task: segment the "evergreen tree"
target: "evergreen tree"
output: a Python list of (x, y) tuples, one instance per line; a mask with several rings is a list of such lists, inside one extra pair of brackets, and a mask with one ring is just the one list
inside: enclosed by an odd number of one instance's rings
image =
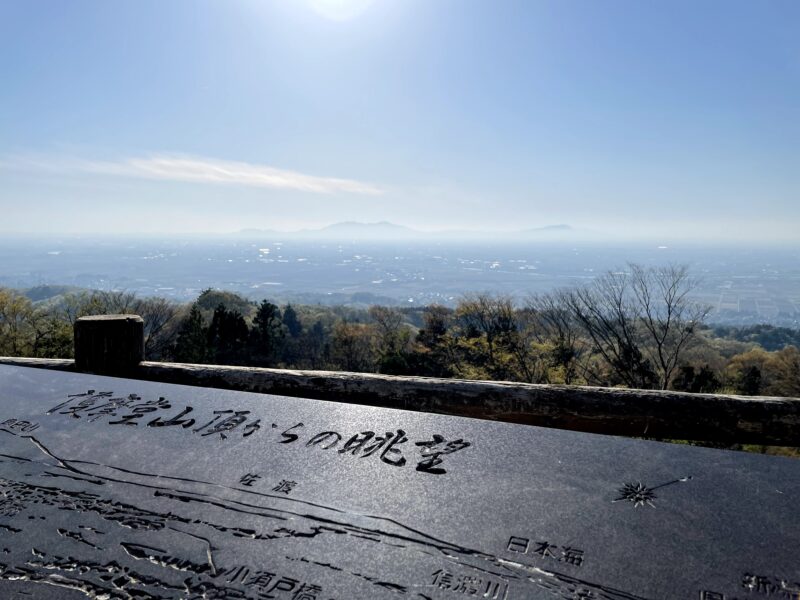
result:
[(240, 312), (227, 310), (221, 303), (215, 310), (207, 334), (209, 351), (213, 362), (217, 364), (243, 364), (248, 338), (248, 328)]
[(259, 306), (253, 321), (253, 326), (250, 332), (249, 341), (250, 356), (249, 363), (259, 366), (272, 366), (275, 362), (284, 334), (281, 324), (281, 314), (278, 306), (264, 299)]
[(687, 365), (681, 367), (672, 384), (674, 390), (695, 393), (715, 393), (722, 385), (709, 365), (704, 365), (698, 372), (692, 365)]
[(329, 355), (329, 337), (321, 320), (316, 320), (313, 325), (306, 333), (303, 337), (302, 349), (308, 362), (308, 366), (313, 369), (319, 369), (328, 365)]
[(737, 390), (740, 394), (754, 396), (761, 394), (762, 380), (762, 373), (758, 366), (752, 365), (742, 375), (737, 387)]
[(172, 353), (174, 358), (177, 362), (198, 363), (206, 363), (209, 357), (207, 331), (202, 315), (196, 303), (193, 303), (189, 313), (180, 326), (177, 338)]
[(289, 303), (284, 310), (282, 320), (289, 334), (293, 339), (301, 335), (303, 328), (295, 310)]

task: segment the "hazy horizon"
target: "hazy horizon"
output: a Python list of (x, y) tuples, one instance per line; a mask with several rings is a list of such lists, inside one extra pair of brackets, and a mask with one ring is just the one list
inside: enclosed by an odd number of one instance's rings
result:
[(0, 234), (221, 234), (249, 228), (288, 230), (321, 227), (343, 221), (387, 221), (425, 231), (456, 230), (509, 231), (564, 223), (618, 240), (778, 243), (800, 242), (800, 38), (796, 34), (800, 4), (787, 0), (762, 4), (722, 0), (654, 5), (625, 0), (610, 3), (478, 2), (403, 0), (335, 0), (188, 2), (78, 0), (68, 3), (8, 1), (0, 5), (0, 67), (5, 85), (0, 114)]
[(512, 245), (536, 247), (542, 245), (554, 245), (558, 247), (586, 246), (638, 247), (666, 248), (671, 247), (720, 248), (733, 247), (739, 249), (784, 248), (794, 251), (800, 249), (800, 241), (790, 238), (751, 238), (691, 236), (676, 232), (657, 235), (633, 231), (628, 236), (613, 232), (570, 227), (567, 231), (548, 231), (549, 226), (500, 229), (472, 229), (462, 228), (440, 229), (417, 229), (405, 225), (390, 223), (407, 231), (394, 235), (384, 235), (379, 232), (362, 231), (357, 234), (335, 231), (337, 226), (352, 223), (369, 226), (374, 223), (350, 222), (337, 222), (296, 229), (277, 229), (250, 227), (234, 230), (210, 231), (176, 231), (172, 230), (130, 231), (27, 231), (23, 230), (0, 232), (7, 241), (47, 240), (56, 242), (60, 240), (110, 241), (181, 240), (209, 241), (231, 239), (256, 241), (260, 239), (275, 241), (295, 239), (312, 242), (354, 242), (395, 244), (399, 243), (422, 244), (474, 244), (494, 246)]

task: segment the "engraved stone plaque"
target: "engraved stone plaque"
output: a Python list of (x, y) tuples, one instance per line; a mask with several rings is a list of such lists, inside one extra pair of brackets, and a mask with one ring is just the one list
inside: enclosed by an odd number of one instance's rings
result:
[(755, 600), (800, 599), (800, 461), (708, 449), (329, 402), (0, 366), (0, 599), (35, 598), (351, 600), (355, 599), (518, 600)]

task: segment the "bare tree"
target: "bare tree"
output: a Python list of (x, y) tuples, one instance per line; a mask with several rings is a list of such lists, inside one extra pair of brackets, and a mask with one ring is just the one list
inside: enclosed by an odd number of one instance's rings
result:
[(631, 387), (650, 388), (654, 387), (667, 388), (678, 364), (699, 325), (708, 313), (708, 308), (691, 301), (689, 295), (696, 285), (695, 281), (688, 277), (688, 268), (682, 267), (647, 268), (631, 264), (626, 271), (609, 272), (595, 280), (591, 285), (564, 293), (563, 298), (569, 310), (591, 340), (594, 348), (610, 366), (621, 382)]
[(454, 317), (454, 310), (440, 305), (434, 304), (425, 307), (423, 315), (423, 326), (418, 332), (416, 339), (417, 344), (416, 351), (422, 359), (418, 363), (421, 374), (440, 377), (449, 377), (461, 371), (463, 355), (459, 350), (457, 337), (452, 334), (451, 329)]
[(551, 365), (562, 369), (565, 384), (572, 384), (577, 374), (578, 362), (586, 346), (581, 337), (581, 328), (569, 307), (567, 299), (568, 292), (560, 289), (550, 293), (531, 296), (526, 303), (526, 312), (530, 314), (530, 318), (532, 322), (532, 332), (538, 342), (552, 344), (551, 357)]
[[(629, 299), (627, 276), (623, 273), (609, 272), (597, 279), (589, 286), (575, 289), (564, 292), (562, 298), (576, 322), (580, 323), (581, 327), (592, 343), (593, 348), (611, 368), (620, 382), (630, 387), (641, 388), (652, 388), (655, 375), (651, 367), (641, 354), (635, 323), (635, 311)], [(585, 372), (588, 382), (605, 383), (603, 376), (588, 361)]]
[(137, 299), (130, 308), (132, 312), (141, 316), (144, 322), (145, 348), (145, 356), (150, 360), (161, 359), (167, 350), (173, 343), (177, 335), (177, 317), (180, 310), (176, 304), (160, 297)]
[(118, 291), (94, 291), (88, 292), (84, 291), (79, 293), (72, 293), (65, 295), (62, 304), (63, 315), (72, 326), (78, 318), (85, 316), (112, 314), (134, 314), (138, 300), (134, 292)]
[(73, 348), (73, 328), (62, 317), (61, 313), (54, 305), (44, 304), (35, 308), (31, 315), (31, 326), (34, 333), (31, 351), (32, 356), (46, 358), (72, 358), (74, 353)]
[(485, 344), (485, 354), (472, 348), (470, 353), (472, 361), (485, 358), (487, 373), (492, 379), (505, 379), (529, 382), (543, 382), (547, 380), (547, 370), (541, 354), (534, 346), (535, 340), (532, 327), (526, 311), (519, 311), (515, 308), (513, 299), (509, 296), (483, 293), (464, 296), (456, 310), (456, 314), (466, 338), (480, 336)]
[(99, 291), (93, 293), (102, 309), (104, 314), (134, 314), (140, 301), (137, 297), (135, 292), (115, 290), (113, 291)]
[(514, 312), (515, 327), (501, 335), (499, 339), (501, 346), (511, 355), (515, 369), (515, 379), (521, 380), (528, 383), (549, 383), (549, 375), (546, 357), (542, 351), (535, 346), (538, 340), (537, 321), (535, 313), (527, 308)]
[(498, 336), (516, 329), (517, 327), (512, 299), (507, 296), (496, 296), (486, 293), (467, 295), (460, 301), (456, 310), (456, 316), (467, 330), (472, 330), (485, 336), (487, 344), (489, 362), (493, 367), (496, 363), (495, 356), (495, 343)]
[(376, 363), (375, 340), (375, 334), (373, 328), (369, 325), (340, 321), (334, 326), (332, 336), (332, 354), (337, 367), (345, 371), (366, 372), (374, 372)]
[(633, 295), (636, 299), (637, 315), (639, 321), (647, 333), (649, 343), (645, 347), (650, 360), (658, 366), (660, 389), (667, 389), (684, 350), (697, 331), (697, 326), (703, 322), (709, 313), (710, 307), (691, 301), (688, 296), (697, 284), (690, 276), (686, 265), (673, 265), (665, 267), (646, 269), (638, 265), (630, 264), (630, 282)]
[(453, 310), (437, 304), (433, 304), (426, 307), (424, 313), (424, 328), (420, 331), (421, 341), (424, 343), (434, 343), (447, 334), (452, 318)]
[(122, 291), (92, 291), (66, 295), (62, 301), (60, 309), (64, 319), (72, 326), (78, 318), (85, 316), (109, 314), (138, 314), (144, 319), (145, 353), (148, 358), (155, 359), (162, 358), (165, 352), (177, 335), (176, 318), (179, 312), (179, 306), (163, 298), (138, 298), (134, 292)]
[(374, 305), (369, 308), (369, 314), (376, 326), (380, 347), (380, 351), (382, 355), (386, 355), (395, 354), (401, 351), (410, 339), (404, 321), (403, 315), (396, 309), (384, 306)]
[(15, 356), (25, 356), (29, 355), (32, 338), (31, 322), (34, 310), (32, 304), (28, 298), (14, 290), (0, 289), (0, 355)]

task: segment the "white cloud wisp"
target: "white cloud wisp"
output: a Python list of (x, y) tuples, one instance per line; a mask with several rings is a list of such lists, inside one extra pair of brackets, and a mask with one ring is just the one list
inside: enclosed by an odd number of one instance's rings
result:
[(143, 158), (129, 158), (116, 161), (98, 161), (59, 157), (6, 157), (0, 160), (0, 169), (61, 173), (86, 173), (124, 177), (196, 183), (223, 184), (290, 190), (322, 194), (341, 193), (376, 195), (384, 193), (381, 188), (372, 184), (351, 179), (323, 177), (252, 163), (191, 156), (155, 155)]

